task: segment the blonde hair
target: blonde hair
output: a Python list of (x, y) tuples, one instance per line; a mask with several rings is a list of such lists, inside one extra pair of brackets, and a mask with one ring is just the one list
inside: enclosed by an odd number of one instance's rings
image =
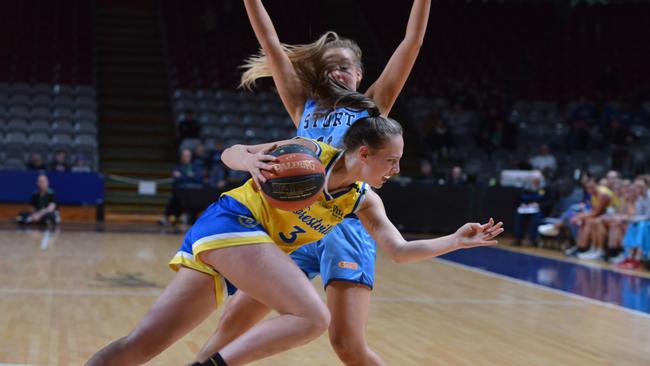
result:
[[(344, 85), (330, 78), (327, 74), (327, 69), (322, 56), (326, 50), (332, 48), (345, 48), (354, 52), (356, 64), (363, 73), (362, 52), (357, 43), (350, 39), (339, 37), (337, 33), (330, 31), (324, 34), (312, 43), (295, 45), (282, 44), (282, 49), (288, 56), (308, 96), (318, 101), (319, 105), (324, 108), (333, 108), (340, 104), (350, 108), (363, 109), (377, 108), (372, 100), (355, 91), (350, 90)], [(245, 70), (241, 77), (239, 87), (251, 90), (254, 86), (257, 79), (272, 76), (265, 53), (261, 48), (258, 53), (247, 58), (241, 68)]]

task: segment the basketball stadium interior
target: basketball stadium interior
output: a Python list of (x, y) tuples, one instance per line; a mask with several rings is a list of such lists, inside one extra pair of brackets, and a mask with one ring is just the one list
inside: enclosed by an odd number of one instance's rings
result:
[[(429, 261), (405, 265), (394, 264), (378, 250), (377, 277), (368, 325), (368, 340), (391, 365), (650, 365), (650, 2), (642, 0), (432, 0), (425, 38), (413, 69), (389, 116), (403, 125), (405, 145), (400, 172), (377, 191), (392, 222), (407, 239), (445, 235), (467, 222), (503, 221), (505, 230), (497, 246), (457, 251)], [(131, 330), (174, 275), (166, 265), (197, 216), (228, 189), (241, 185), (250, 176), (226, 168), (220, 160), (221, 150), (235, 144), (256, 144), (292, 138), (297, 132), (269, 77), (258, 82), (253, 90), (238, 89), (244, 59), (260, 50), (241, 0), (0, 0), (0, 334), (0, 365), (80, 365), (101, 347)], [(363, 51), (364, 76), (359, 91), (364, 91), (376, 80), (403, 37), (412, 1), (342, 0), (265, 0), (282, 43), (308, 44), (330, 29), (357, 42)], [(255, 363), (261, 365), (341, 365), (324, 335), (313, 343)], [(168, 365), (188, 364), (218, 322), (218, 314), (148, 364)], [(28, 220), (39, 175), (45, 175), (56, 198), (57, 216), (39, 223)], [(200, 178), (181, 182), (173, 173), (185, 150)], [(606, 195), (609, 203), (590, 225), (570, 218), (596, 208), (599, 195)]]

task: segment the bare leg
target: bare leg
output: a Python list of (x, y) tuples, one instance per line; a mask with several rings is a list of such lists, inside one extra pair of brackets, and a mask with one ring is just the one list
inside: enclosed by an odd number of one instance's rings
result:
[(371, 291), (367, 286), (341, 281), (332, 281), (326, 289), (328, 306), (332, 314), (332, 321), (329, 328), (329, 337), (333, 348), (343, 363), (348, 366), (382, 366), (386, 363), (368, 346), (365, 333), (370, 305)]
[(111, 343), (95, 354), (85, 365), (90, 366), (123, 366), (140, 365), (148, 361), (163, 351), (205, 319), (210, 313), (216, 309), (216, 303), (213, 277), (197, 271), (183, 267), (176, 274), (173, 279), (145, 316), (130, 334)]
[(292, 348), (314, 339), (327, 330), (330, 320), (330, 313), (308, 280), (288, 256), (274, 244), (268, 243), (207, 251), (200, 254), (201, 259), (215, 268), (242, 291), (246, 292), (249, 296), (277, 311), (279, 316), (261, 322), (239, 337), (222, 348), (219, 352), (229, 366), (234, 366), (257, 360)]
[(216, 353), (227, 344), (243, 334), (260, 321), (270, 312), (270, 309), (265, 305), (252, 298), (242, 291), (238, 291), (227, 303), (220, 318), (218, 327), (205, 344), (196, 357), (197, 360), (204, 360)]

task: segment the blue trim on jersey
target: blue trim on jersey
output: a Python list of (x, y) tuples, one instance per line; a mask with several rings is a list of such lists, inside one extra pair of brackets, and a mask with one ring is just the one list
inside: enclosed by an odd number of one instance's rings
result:
[(328, 183), (332, 168), (335, 164), (341, 157), (343, 155), (343, 151), (338, 151), (334, 157), (332, 158), (328, 164), (325, 169), (326, 177), (325, 182), (325, 186), (323, 190), (326, 200), (331, 200), (334, 198), (329, 192), (327, 189), (327, 183)]

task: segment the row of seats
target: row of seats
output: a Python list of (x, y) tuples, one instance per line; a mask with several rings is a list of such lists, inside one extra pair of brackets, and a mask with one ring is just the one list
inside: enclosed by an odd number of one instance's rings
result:
[(23, 120), (14, 119), (6, 122), (6, 123), (0, 120), (0, 132), (9, 133), (14, 132), (31, 133), (36, 132), (52, 134), (62, 133), (67, 134), (86, 134), (97, 135), (97, 130), (96, 123), (89, 121), (81, 121), (73, 123), (73, 122), (65, 120), (57, 120), (50, 122), (46, 120), (34, 120), (28, 123)]
[(11, 83), (0, 81), (0, 94), (11, 95), (18, 94), (22, 94), (34, 97), (39, 96), (54, 97), (58, 96), (81, 97), (96, 97), (96, 92), (93, 86), (89, 84), (82, 84), (70, 85), (66, 84), (35, 83), (33, 84), (22, 82)]

